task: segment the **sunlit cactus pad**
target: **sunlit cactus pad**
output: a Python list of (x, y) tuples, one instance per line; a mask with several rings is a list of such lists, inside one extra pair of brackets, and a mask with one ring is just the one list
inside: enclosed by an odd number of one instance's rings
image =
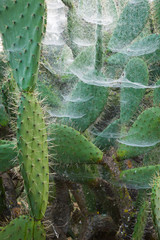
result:
[(45, 233), (43, 227), (40, 222), (34, 222), (33, 218), (32, 218), (28, 216), (20, 216), (20, 217), (13, 220), (5, 227), (0, 229), (0, 239), (6, 240), (4, 239), (12, 240), (10, 239), (15, 240), (19, 239), (24, 240), (41, 240), (39, 239), (45, 240)]
[(10, 65), (13, 71), (14, 76), (20, 89), (25, 90), (32, 90), (35, 88), (37, 77), (37, 72), (39, 63), (40, 51), (40, 47), (44, 25), (44, 17), (45, 7), (44, 0), (40, 0), (36, 1), (32, 0), (31, 1), (21, 0), (5, 0), (7, 1), (0, 0), (0, 31), (2, 34), (4, 47), (9, 55)]
[(25, 188), (27, 192), (29, 203), (31, 210), (32, 215), (37, 219), (41, 219), (45, 212), (48, 201), (48, 184), (49, 178), (48, 155), (48, 149), (46, 128), (42, 109), (37, 100), (36, 96), (32, 93), (22, 93), (18, 114), (17, 131), (18, 157), (20, 165), (25, 184)]
[(103, 153), (93, 144), (77, 131), (74, 129), (65, 125), (57, 124), (51, 124), (49, 128), (49, 133), (50, 143), (52, 143), (50, 150), (50, 151), (53, 155), (55, 159), (54, 161), (58, 163), (64, 163), (68, 164), (75, 163), (84, 163), (89, 164), (101, 162), (103, 157)]

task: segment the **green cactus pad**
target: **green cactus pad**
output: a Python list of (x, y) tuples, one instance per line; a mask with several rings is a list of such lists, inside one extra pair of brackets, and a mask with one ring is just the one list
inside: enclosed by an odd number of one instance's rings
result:
[(93, 182), (95, 179), (100, 177), (99, 171), (98, 170), (98, 166), (95, 164), (84, 164), (76, 163), (78, 164), (70, 163), (72, 164), (60, 163), (54, 163), (53, 161), (53, 172), (57, 174), (63, 178), (67, 180), (71, 181), (75, 183), (80, 183), (80, 184)]
[(78, 82), (78, 83), (74, 89), (73, 89), (71, 98), (74, 99), (78, 98), (82, 100), (81, 101), (73, 102), (75, 101), (70, 102), (67, 107), (67, 113), (72, 115), (73, 113), (73, 118), (68, 118), (63, 120), (63, 123), (67, 125), (71, 124), (75, 127), (74, 128), (82, 132), (84, 132), (90, 125), (94, 123), (104, 109), (107, 99), (108, 96), (107, 89), (103, 87), (99, 87), (86, 84), (82, 82)]
[(157, 87), (158, 85), (159, 87), (155, 88), (154, 91), (154, 95), (153, 102), (155, 106), (160, 106), (160, 85), (160, 81), (159, 79), (156, 83)]
[(1, 229), (0, 234), (0, 239), (5, 240), (5, 239), (10, 240), (16, 240), (20, 239), (25, 240), (39, 240), (34, 238), (33, 237), (33, 232), (34, 220), (31, 218), (27, 216), (20, 216), (20, 217), (13, 220), (5, 227)]
[(7, 126), (8, 122), (9, 124), (9, 118), (7, 113), (5, 109), (5, 108), (4, 104), (3, 106), (2, 97), (0, 93), (0, 127), (3, 127)]
[(61, 100), (59, 94), (57, 90), (53, 89), (49, 86), (45, 83), (47, 82), (42, 82), (42, 80), (38, 80), (37, 85), (37, 89), (40, 94), (39, 97), (40, 99), (44, 99), (44, 103), (48, 105), (50, 107), (58, 107), (60, 106), (60, 102)]
[(37, 78), (38, 65), (40, 54), (40, 46), (44, 28), (44, 19), (45, 7), (44, 0), (39, 0), (35, 1), (33, 0), (29, 1), (23, 0), (9, 0), (3, 1), (1, 0), (0, 5), (0, 31), (2, 34), (4, 48), (5, 48), (9, 55), (10, 65), (13, 71), (14, 78), (15, 78), (20, 89), (26, 91), (30, 91), (34, 89), (36, 84)]
[(119, 140), (120, 144), (119, 148), (117, 152), (118, 157), (122, 159), (132, 157), (139, 156), (137, 155), (143, 154), (150, 150), (158, 144), (160, 140), (160, 131), (159, 127), (160, 119), (160, 108), (158, 107), (151, 107), (153, 108), (148, 108), (148, 109), (141, 113), (130, 129), (127, 134), (127, 136), (123, 137)]
[(135, 1), (130, 0), (124, 9), (119, 19), (116, 27), (108, 45), (109, 49), (116, 52), (120, 50), (132, 42), (140, 33), (143, 29), (147, 21), (149, 13), (149, 5), (147, 0), (133, 0)]
[(17, 151), (15, 147), (16, 145), (16, 144), (10, 141), (0, 140), (0, 172), (3, 172), (8, 170), (16, 166), (19, 163), (16, 160), (17, 155)]
[(131, 58), (121, 53), (117, 53), (115, 54), (114, 54), (110, 56), (106, 59), (106, 63), (112, 66), (117, 66), (118, 68), (118, 66), (122, 68), (124, 68), (126, 64), (127, 64), (129, 59)]
[(151, 198), (151, 204), (153, 219), (155, 226), (156, 229), (158, 233), (158, 240), (160, 237), (160, 207), (159, 209), (160, 203), (160, 176), (158, 176), (153, 180), (153, 184)]
[(117, 119), (114, 121), (105, 128), (95, 139), (93, 143), (99, 148), (102, 150), (103, 150), (110, 146), (114, 145), (116, 140), (120, 135), (119, 130), (120, 132), (120, 119)]
[(160, 34), (160, 1), (158, 0), (154, 0), (153, 3), (153, 14), (154, 12), (153, 19), (154, 25), (156, 29), (157, 32), (157, 29)]
[(40, 221), (35, 221), (34, 223), (33, 236), (33, 240), (46, 240), (46, 234), (43, 226)]
[(160, 171), (160, 165), (156, 165), (152, 166), (149, 166), (136, 168), (122, 171), (120, 175), (120, 179), (121, 179), (123, 183), (128, 184), (126, 185), (134, 189), (143, 188), (141, 189), (146, 189), (151, 187), (150, 184), (152, 179), (154, 175), (158, 171)]
[(88, 209), (89, 212), (92, 213), (92, 214), (97, 212), (96, 209), (97, 211), (96, 206), (96, 200), (95, 191), (86, 184), (83, 184), (82, 186), (85, 199), (86, 203), (86, 205)]
[(56, 124), (51, 124), (49, 127), (50, 154), (53, 155), (53, 167), (55, 172), (61, 176), (71, 181), (81, 183), (93, 181), (97, 177), (99, 177), (99, 173), (96, 164), (102, 160), (103, 154), (99, 149), (90, 142), (82, 135), (77, 131), (70, 127), (64, 125)]
[[(89, 126), (95, 122), (104, 109), (107, 101), (108, 93), (108, 89), (104, 87), (90, 85), (81, 81), (81, 79), (75, 86), (71, 92), (69, 98), (70, 100), (65, 104), (66, 111), (66, 115), (70, 116), (63, 119), (62, 123), (68, 125), (72, 125), (77, 130), (84, 132)], [(98, 82), (102, 79), (105, 79), (102, 74), (98, 71), (92, 70), (88, 72), (88, 68), (94, 68), (94, 47), (90, 47), (84, 51), (79, 54), (72, 64), (70, 68), (73, 74), (81, 78), (85, 77), (90, 81), (94, 80)]]
[(5, 107), (6, 111), (10, 118), (12, 117), (14, 118), (16, 117), (17, 107), (19, 99), (19, 90), (15, 80), (12, 75), (10, 75), (8, 80), (3, 83), (2, 88), (2, 97), (3, 103)]
[(40, 221), (34, 221), (34, 219), (28, 216), (20, 216), (20, 217), (13, 220), (5, 227), (0, 230), (0, 239), (6, 240), (4, 239), (13, 240), (44, 240), (46, 239), (45, 234), (45, 232), (43, 226)]
[(61, 163), (70, 164), (74, 163), (75, 164), (79, 163), (84, 164), (93, 164), (97, 163), (101, 161), (103, 157), (103, 153), (93, 144), (90, 142), (82, 135), (77, 131), (70, 127), (64, 125), (58, 124), (51, 124), (49, 127), (50, 136), (49, 134), (50, 139), (54, 139), (53, 140), (54, 145), (50, 151), (55, 157), (55, 158), (54, 162)]
[(143, 201), (140, 207), (140, 210), (139, 210), (136, 223), (134, 227), (134, 231), (132, 236), (132, 240), (142, 240), (143, 238), (145, 228), (147, 221), (147, 219), (149, 211), (149, 203), (148, 199), (143, 199)]
[[(121, 106), (120, 118), (122, 123), (125, 123), (129, 121), (138, 108), (141, 101), (145, 93), (145, 88), (139, 89), (130, 87), (130, 88), (123, 87), (123, 85), (122, 85), (120, 97), (120, 108)], [(148, 83), (149, 77), (149, 75), (146, 63), (141, 59), (139, 58), (134, 58), (130, 60), (126, 66), (124, 72), (125, 74), (125, 78), (131, 82), (135, 82), (136, 84), (145, 85), (145, 87)]]
[(122, 50), (121, 53), (126, 54), (129, 58), (129, 56), (131, 57), (136, 56), (134, 57), (143, 56), (149, 54), (151, 54), (155, 52), (159, 49), (160, 39), (160, 35), (156, 34), (152, 34), (148, 36), (146, 36), (144, 37), (139, 40), (136, 41), (131, 44)]
[(43, 112), (34, 94), (30, 93), (22, 93), (18, 114), (17, 127), (17, 134), (18, 156), (19, 162), (21, 166), (21, 170), (25, 184), (25, 188), (27, 193), (32, 216), (37, 219), (41, 219), (44, 215), (48, 201), (48, 185), (49, 179), (48, 156), (48, 149), (46, 128), (44, 120)]

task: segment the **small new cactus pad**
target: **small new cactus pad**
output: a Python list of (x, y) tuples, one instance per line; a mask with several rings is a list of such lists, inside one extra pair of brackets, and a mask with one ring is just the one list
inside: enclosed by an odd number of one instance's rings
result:
[(137, 216), (137, 220), (135, 225), (134, 227), (134, 231), (132, 236), (132, 240), (142, 240), (143, 238), (145, 227), (147, 222), (147, 218), (149, 213), (149, 200), (147, 199), (143, 199), (143, 201), (141, 205)]
[(119, 19), (116, 27), (108, 45), (109, 49), (113, 51), (118, 51), (120, 50), (132, 42), (140, 33), (143, 29), (147, 21), (149, 13), (149, 5), (147, 0), (130, 0), (124, 9)]
[(20, 217), (13, 220), (5, 227), (1, 229), (0, 234), (0, 239), (3, 240), (7, 239), (8, 240), (19, 240), (17, 239), (26, 240), (39, 240), (40, 238), (39, 239), (33, 238), (33, 233), (34, 221), (31, 217), (27, 216), (20, 216)]
[(33, 0), (29, 1), (23, 0), (5, 0), (7, 1), (0, 0), (0, 31), (2, 34), (4, 48), (5, 48), (9, 55), (10, 65), (13, 71), (14, 78), (15, 78), (20, 89), (26, 91), (34, 89), (36, 84), (40, 53), (40, 46), (44, 28), (44, 17), (45, 7), (44, 0)]
[(8, 170), (16, 166), (17, 164), (16, 158), (17, 154), (17, 151), (15, 147), (16, 144), (10, 141), (0, 140), (0, 172), (3, 172)]
[(159, 126), (160, 120), (160, 108), (158, 107), (151, 107), (153, 108), (148, 108), (148, 109), (141, 113), (128, 132), (126, 137), (122, 137), (119, 141), (121, 143), (117, 152), (117, 154), (119, 158), (125, 158), (137, 156), (141, 154), (145, 153), (154, 147), (159, 143), (160, 139), (160, 130)]
[(45, 212), (48, 201), (48, 190), (49, 178), (48, 155), (48, 149), (46, 128), (44, 120), (43, 112), (37, 100), (35, 95), (32, 93), (22, 93), (18, 114), (17, 127), (17, 137), (18, 153), (18, 157), (21, 168), (22, 173), (31, 211), (32, 216), (37, 219), (41, 219)]
[(146, 188), (150, 188), (150, 183), (152, 178), (157, 171), (160, 171), (160, 165), (156, 165), (152, 166), (149, 166), (136, 168), (122, 171), (120, 175), (120, 179), (121, 179), (123, 183), (127, 184), (129, 187), (137, 189), (141, 188), (146, 189)]
[[(145, 93), (145, 88), (139, 89), (131, 87), (129, 88), (123, 87), (123, 85), (122, 83), (120, 98), (120, 108), (121, 106), (120, 118), (122, 123), (128, 122), (131, 118), (138, 108), (141, 101)], [(141, 85), (145, 85), (145, 87), (148, 83), (149, 77), (147, 66), (145, 62), (142, 59), (138, 58), (134, 58), (129, 61), (124, 70), (125, 78), (131, 82), (139, 83)]]
[(160, 176), (155, 176), (154, 181), (153, 179), (153, 184), (151, 198), (151, 204), (153, 219), (155, 226), (156, 229), (158, 233), (158, 239), (160, 239), (160, 206), (159, 208), (160, 204)]
[[(74, 163), (83, 163), (87, 164), (97, 163), (101, 161), (103, 156), (103, 154), (94, 144), (90, 142), (82, 135), (77, 131), (70, 127), (64, 125), (58, 124), (51, 124), (49, 128), (50, 135), (50, 139), (54, 139), (53, 140), (54, 145), (50, 151), (55, 157), (55, 158), (54, 162), (61, 163), (69, 164)], [(51, 140), (50, 141), (52, 144)]]

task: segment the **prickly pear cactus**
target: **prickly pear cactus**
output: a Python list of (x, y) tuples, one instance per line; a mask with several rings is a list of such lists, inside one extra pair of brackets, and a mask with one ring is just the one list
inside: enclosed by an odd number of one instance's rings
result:
[(126, 6), (125, 7), (119, 19), (116, 27), (108, 45), (109, 48), (114, 52), (114, 51), (118, 51), (120, 50), (131, 43), (139, 34), (143, 29), (147, 21), (149, 13), (149, 5), (147, 0), (136, 0), (134, 1), (130, 0)]
[(28, 216), (20, 216), (20, 217), (13, 220), (5, 227), (1, 229), (0, 234), (0, 238), (3, 239), (10, 239), (17, 240), (15, 239), (30, 240), (36, 240), (40, 239), (45, 240), (45, 233), (42, 224), (39, 222), (34, 221), (34, 219)]
[(14, 239), (12, 240), (19, 239), (32, 239), (33, 233), (34, 220), (31, 218), (27, 216), (20, 216), (20, 217), (15, 219), (9, 223), (10, 224), (3, 228), (2, 228), (0, 232), (0, 238), (3, 239)]
[(139, 214), (138, 212), (137, 220), (135, 225), (134, 230), (132, 237), (132, 240), (141, 240), (143, 238), (145, 227), (147, 222), (147, 218), (149, 213), (149, 203), (148, 199), (143, 199), (143, 201), (140, 207)]
[(120, 179), (123, 180), (121, 181), (131, 187), (136, 189), (139, 188), (145, 189), (150, 188), (150, 183), (155, 173), (160, 170), (160, 165), (150, 165), (150, 166), (134, 168), (132, 169), (122, 171), (120, 175)]
[(18, 114), (17, 127), (17, 137), (18, 153), (18, 157), (21, 168), (22, 174), (24, 179), (25, 187), (27, 193), (32, 216), (37, 219), (41, 219), (44, 215), (48, 201), (48, 185), (49, 179), (48, 156), (48, 149), (46, 127), (44, 121), (43, 113), (41, 108), (34, 93), (22, 93)]
[(50, 143), (52, 138), (52, 140), (55, 146), (51, 148), (51, 152), (55, 157), (55, 162), (59, 162), (58, 163), (62, 162), (67, 164), (76, 163), (83, 163), (88, 164), (101, 162), (103, 157), (103, 153), (93, 144), (90, 142), (82, 135), (77, 131), (70, 127), (64, 125), (58, 124), (53, 124), (49, 126), (49, 130), (50, 134), (49, 133)]
[(137, 119), (129, 130), (127, 135), (126, 137), (122, 137), (119, 141), (121, 143), (117, 152), (118, 156), (118, 157), (123, 158), (133, 157), (138, 155), (143, 154), (150, 150), (154, 147), (159, 143), (160, 135), (159, 126), (160, 112), (160, 108), (158, 107), (151, 107), (153, 108), (148, 108), (148, 109), (141, 113)]
[(17, 151), (15, 145), (16, 147), (16, 143), (10, 141), (0, 140), (0, 172), (3, 172), (9, 170), (11, 168), (15, 167), (17, 164)]
[[(121, 106), (120, 118), (122, 123), (125, 123), (129, 121), (138, 108), (141, 101), (145, 93), (145, 88), (142, 87), (142, 89), (137, 89), (136, 86), (131, 87), (129, 88), (123, 87), (123, 85), (122, 84), (120, 99), (120, 108)], [(125, 78), (131, 82), (135, 83), (136, 82), (138, 88), (138, 84), (143, 86), (147, 86), (149, 78), (149, 76), (147, 66), (145, 62), (142, 59), (138, 58), (134, 58), (129, 61), (124, 70)]]
[(151, 203), (153, 219), (155, 226), (156, 229), (158, 234), (158, 238), (160, 238), (160, 212), (159, 208), (160, 202), (160, 176), (155, 176), (154, 181), (153, 179), (153, 184), (151, 198)]
[(43, 34), (44, 26), (44, 19), (45, 7), (44, 0), (33, 1), (27, 1), (11, 0), (3, 1), (1, 0), (0, 5), (0, 23), (1, 21), (0, 29), (3, 39), (3, 44), (5, 49), (9, 55), (9, 59), (11, 68), (12, 68), (14, 77), (20, 89), (26, 91), (30, 91), (34, 89), (36, 84), (40, 53), (40, 45)]

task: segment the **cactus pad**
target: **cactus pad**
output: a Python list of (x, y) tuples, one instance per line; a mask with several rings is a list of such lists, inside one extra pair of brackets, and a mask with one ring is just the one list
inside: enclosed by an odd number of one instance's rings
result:
[(153, 219), (156, 229), (158, 233), (158, 240), (160, 237), (160, 207), (159, 209), (160, 203), (160, 176), (158, 176), (153, 180), (153, 184), (151, 198), (151, 203)]
[(75, 163), (91, 164), (100, 162), (102, 160), (103, 154), (95, 145), (90, 142), (82, 135), (77, 131), (70, 127), (64, 125), (56, 124), (51, 124), (49, 129), (50, 133), (50, 139), (53, 139), (54, 145), (51, 152), (55, 157), (55, 162), (60, 163), (72, 164)]
[(10, 141), (0, 140), (0, 172), (3, 172), (8, 170), (16, 166), (17, 164), (17, 162), (15, 158), (16, 158), (17, 154), (17, 149), (16, 151), (15, 146), (16, 144)]
[(9, 55), (10, 65), (13, 71), (14, 78), (15, 78), (20, 89), (25, 91), (32, 90), (35, 88), (37, 77), (37, 72), (39, 63), (40, 51), (40, 46), (44, 28), (44, 17), (45, 7), (44, 0), (40, 0), (36, 1), (32, 0), (31, 1), (21, 0), (8, 0), (4, 1), (0, 0), (0, 31), (2, 34), (4, 48), (5, 48)]
[(140, 33), (143, 29), (147, 21), (149, 13), (149, 5), (147, 0), (130, 0), (126, 6), (125, 7), (119, 19), (116, 27), (108, 45), (108, 46), (111, 50), (116, 52), (120, 50), (132, 42)]
[(0, 94), (0, 128), (1, 126), (4, 127), (8, 124), (9, 120), (9, 119), (4, 106), (2, 103), (2, 99)]
[(160, 139), (160, 130), (159, 126), (160, 120), (160, 108), (158, 107), (151, 107), (153, 108), (148, 108), (148, 109), (141, 113), (128, 132), (127, 136), (120, 139), (120, 143), (121, 143), (117, 152), (118, 157), (121, 158), (127, 158), (137, 156), (145, 153), (154, 147), (159, 143)]
[(120, 119), (117, 119), (110, 124), (95, 138), (94, 143), (96, 146), (103, 150), (110, 146), (115, 145), (116, 140), (118, 137), (120, 133), (119, 134), (120, 130)]
[(149, 166), (136, 168), (122, 171), (120, 175), (120, 180), (121, 178), (122, 182), (126, 184), (130, 187), (134, 189), (138, 189), (140, 188), (145, 189), (150, 188), (150, 183), (152, 179), (152, 178), (157, 171), (160, 171), (160, 165), (155, 165), (153, 166)]
[(135, 225), (134, 230), (132, 237), (132, 240), (139, 240), (143, 239), (144, 232), (147, 221), (147, 219), (149, 211), (149, 203), (148, 199), (143, 199), (143, 201), (140, 207), (140, 209), (137, 217), (137, 221)]
[(6, 240), (4, 239), (12, 240), (10, 239), (15, 240), (19, 239), (26, 240), (33, 240), (33, 232), (34, 220), (31, 218), (27, 216), (20, 216), (20, 217), (13, 220), (5, 227), (0, 231), (0, 239)]
[[(120, 118), (122, 123), (128, 122), (131, 118), (138, 108), (141, 101), (145, 93), (145, 88), (139, 89), (130, 87), (130, 88), (123, 87), (123, 85), (122, 85), (120, 97), (120, 108), (121, 106)], [(125, 68), (124, 73), (125, 71), (125, 77), (126, 79), (132, 82), (138, 83), (145, 86), (148, 84), (149, 76), (147, 66), (145, 62), (142, 59), (138, 58), (134, 58), (130, 60)]]
[(41, 219), (45, 212), (48, 201), (48, 185), (49, 179), (48, 156), (48, 149), (46, 127), (44, 121), (43, 113), (41, 108), (34, 94), (30, 93), (23, 93), (21, 98), (18, 115), (17, 126), (17, 134), (18, 154), (19, 162), (21, 166), (21, 171), (24, 179), (25, 187), (27, 193), (32, 216), (37, 219)]
[(0, 234), (0, 239), (17, 240), (39, 240), (39, 239), (43, 240), (47, 239), (45, 237), (45, 232), (41, 223), (36, 221), (34, 223), (34, 219), (28, 216), (20, 216), (20, 217), (13, 220), (5, 227), (1, 229)]

